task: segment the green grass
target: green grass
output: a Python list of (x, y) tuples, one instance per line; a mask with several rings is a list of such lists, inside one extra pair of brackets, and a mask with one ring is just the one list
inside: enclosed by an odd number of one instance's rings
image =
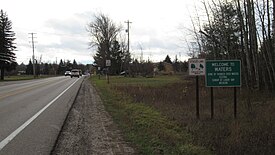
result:
[(102, 98), (106, 109), (113, 117), (114, 120), (118, 125), (125, 135), (126, 139), (132, 143), (136, 147), (138, 154), (186, 154), (190, 155), (195, 154), (211, 154), (211, 152), (204, 148), (199, 146), (195, 146), (192, 142), (193, 137), (176, 122), (170, 119), (163, 115), (155, 108), (144, 103), (140, 103), (136, 102), (129, 96), (116, 90), (114, 86), (122, 85), (126, 86), (130, 85), (139, 86), (141, 85), (147, 87), (159, 87), (167, 85), (181, 80), (178, 76), (160, 76), (162, 77), (150, 78), (146, 78), (140, 77), (136, 78), (116, 77), (110, 77), (110, 84), (107, 84), (107, 81), (102, 79), (100, 80), (96, 77), (92, 77), (92, 82), (97, 88), (100, 92)]

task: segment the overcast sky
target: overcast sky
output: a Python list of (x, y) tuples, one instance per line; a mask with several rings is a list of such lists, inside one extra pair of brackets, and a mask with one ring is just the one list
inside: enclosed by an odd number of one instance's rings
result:
[[(74, 59), (79, 63), (87, 64), (88, 63), (93, 63), (92, 55), (96, 52), (88, 48), (89, 36), (86, 27), (93, 19), (94, 13), (102, 13), (108, 15), (115, 23), (120, 24), (126, 29), (125, 21), (131, 21), (130, 30), (130, 50), (132, 57), (140, 60), (142, 52), (144, 60), (150, 59), (155, 62), (163, 61), (168, 54), (174, 61), (176, 54), (182, 61), (187, 59), (187, 55), (188, 49), (184, 40), (187, 39), (187, 42), (192, 42), (186, 29), (192, 29), (190, 15), (194, 17), (195, 9), (194, 4), (200, 11), (199, 0), (5, 0), (1, 0), (1, 9), (6, 12), (13, 25), (13, 30), (16, 34), (17, 49), (16, 54), (18, 63), (24, 62), (26, 65), (32, 56), (31, 39), (30, 33), (35, 33), (34, 37), (35, 43), (35, 57), (39, 60), (42, 56), (42, 62), (52, 62), (57, 61), (59, 63), (60, 59), (73, 61)], [(127, 36), (124, 30), (121, 34)]]

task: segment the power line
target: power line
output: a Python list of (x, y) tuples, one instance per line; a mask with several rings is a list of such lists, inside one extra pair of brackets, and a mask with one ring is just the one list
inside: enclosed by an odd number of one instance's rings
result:
[(124, 23), (127, 23), (127, 31), (126, 31), (128, 34), (128, 48), (127, 46), (128, 50), (127, 48), (128, 52), (129, 53), (130, 53), (129, 49), (130, 43), (130, 37), (129, 39), (130, 34), (129, 32), (130, 30), (129, 29), (130, 25), (129, 27), (130, 23), (133, 23), (129, 21), (129, 20)]
[(35, 37), (33, 36), (37, 33), (29, 33), (31, 36), (32, 42), (33, 56), (33, 73), (35, 79), (35, 61), (34, 48), (34, 39)]

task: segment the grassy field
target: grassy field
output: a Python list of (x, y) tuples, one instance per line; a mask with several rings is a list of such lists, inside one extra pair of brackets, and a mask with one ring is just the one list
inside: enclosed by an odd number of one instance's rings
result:
[(107, 84), (106, 80), (100, 80), (96, 77), (92, 77), (92, 81), (100, 91), (106, 108), (109, 113), (113, 116), (114, 120), (124, 132), (126, 137), (137, 149), (139, 154), (211, 154), (209, 151), (201, 147), (192, 144), (192, 136), (180, 127), (179, 123), (170, 119), (164, 115), (163, 115), (154, 107), (141, 102), (137, 102), (130, 96), (128, 94), (121, 91), (118, 91), (117, 87), (131, 87), (135, 86), (140, 87), (163, 87), (166, 85), (173, 83), (178, 80), (178, 77), (174, 77), (144, 78), (133, 78), (115, 77), (111, 77), (110, 84)]
[(214, 119), (210, 119), (210, 88), (205, 88), (204, 83), (204, 79), (200, 78), (200, 120), (196, 120), (195, 109), (195, 89), (194, 78), (186, 76), (160, 76), (153, 78), (145, 78), (141, 77), (137, 78), (111, 77), (109, 85), (105, 79), (98, 80), (96, 76), (92, 80), (101, 93), (105, 106), (119, 126), (126, 133), (126, 137), (137, 147), (141, 154), (241, 154), (275, 154), (275, 103), (274, 96), (270, 93), (247, 92), (245, 89), (238, 89), (238, 118), (234, 120), (233, 113), (233, 88), (215, 88), (214, 91), (215, 112)]

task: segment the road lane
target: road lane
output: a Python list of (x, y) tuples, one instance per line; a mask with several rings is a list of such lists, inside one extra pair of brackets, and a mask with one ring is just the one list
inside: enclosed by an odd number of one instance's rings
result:
[(2, 141), (43, 108), (71, 85), (73, 86), (65, 92), (37, 118), (31, 123), (21, 132), (7, 145), (0, 151), (0, 154), (18, 154), (16, 153), (25, 154), (49, 154), (59, 131), (67, 113), (75, 97), (83, 79), (78, 80), (77, 78), (60, 77), (51, 78), (42, 80), (36, 80), (24, 83), (15, 84), (0, 86), (0, 141)]
[(0, 100), (5, 98), (11, 96), (18, 94), (23, 93), (29, 90), (33, 90), (33, 89), (45, 86), (49, 84), (54, 83), (55, 80), (57, 80), (56, 78), (52, 78), (50, 79), (46, 79), (38, 81), (33, 81), (25, 83), (16, 84), (4, 86), (0, 87)]

